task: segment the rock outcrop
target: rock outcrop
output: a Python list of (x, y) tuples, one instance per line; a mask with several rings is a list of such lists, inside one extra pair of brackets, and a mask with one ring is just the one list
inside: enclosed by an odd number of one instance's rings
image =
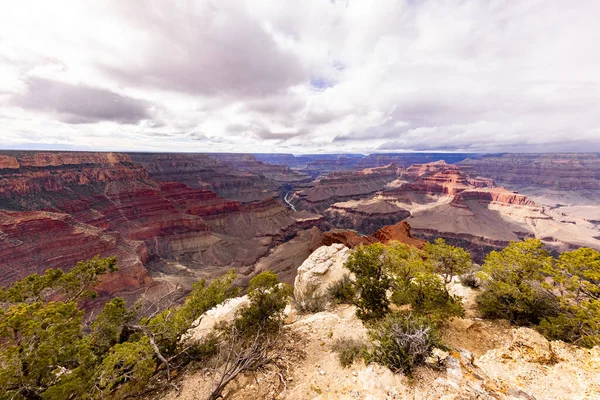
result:
[(182, 339), (183, 341), (200, 342), (210, 336), (220, 324), (229, 323), (234, 320), (238, 312), (249, 305), (249, 298), (246, 296), (237, 297), (229, 299), (206, 312), (192, 323), (192, 328), (186, 333)]
[(411, 215), (409, 211), (385, 200), (372, 199), (366, 200), (352, 200), (333, 204), (323, 213), (326, 219), (336, 228), (357, 230), (363, 234), (371, 234), (383, 226), (388, 225), (393, 225), (407, 218)]
[(311, 254), (302, 264), (298, 269), (294, 284), (294, 293), (300, 293), (310, 287), (315, 288), (316, 291), (324, 293), (328, 285), (341, 279), (348, 271), (344, 268), (344, 264), (347, 260), (350, 254), (350, 249), (341, 244), (331, 244), (333, 245), (320, 247)]
[(362, 245), (367, 245), (379, 242), (386, 244), (392, 241), (396, 241), (410, 245), (421, 249), (425, 244), (424, 240), (414, 237), (411, 233), (411, 227), (407, 222), (403, 221), (393, 225), (385, 226), (377, 231), (372, 235), (359, 235), (354, 231), (338, 229), (323, 233), (322, 245), (327, 246), (336, 243), (342, 244), (350, 248), (353, 248)]

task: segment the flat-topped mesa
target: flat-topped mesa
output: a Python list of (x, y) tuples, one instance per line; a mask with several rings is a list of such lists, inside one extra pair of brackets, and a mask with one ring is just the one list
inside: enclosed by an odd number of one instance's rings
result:
[(475, 178), (471, 177), (459, 167), (455, 165), (449, 165), (442, 160), (433, 163), (412, 165), (403, 172), (398, 180), (389, 184), (384, 191), (384, 195), (401, 197), (409, 193), (440, 195), (454, 195), (468, 189), (477, 188), (494, 187), (493, 180), (479, 177)]
[(560, 153), (556, 154), (495, 154), (483, 156), (477, 159), (466, 159), (457, 164), (462, 167), (467, 168), (475, 174), (491, 178), (500, 184), (515, 189), (531, 186), (545, 189), (564, 190), (600, 190), (600, 155), (596, 153), (577, 153), (573, 154)]
[(35, 167), (41, 167), (90, 164), (116, 164), (120, 162), (131, 162), (131, 160), (127, 155), (118, 153), (86, 152), (79, 152), (21, 151), (3, 151), (0, 155), (0, 169), (4, 168)]
[(365, 234), (371, 234), (385, 225), (392, 225), (409, 217), (411, 212), (398, 206), (392, 202), (376, 199), (369, 199), (367, 200), (351, 200), (344, 202), (335, 203), (323, 212), (326, 219), (334, 226), (338, 228), (349, 229), (353, 229)]
[(390, 165), (381, 167), (364, 169), (360, 171), (341, 171), (333, 172), (319, 180), (312, 188), (298, 191), (295, 194), (295, 199), (301, 207), (311, 209), (322, 210), (337, 201), (364, 197), (368, 195), (373, 194), (384, 189), (386, 184), (397, 178), (400, 171), (398, 167)]
[(476, 201), (481, 203), (502, 205), (505, 206), (514, 206), (537, 207), (539, 206), (524, 195), (509, 191), (501, 187), (491, 188), (471, 189), (462, 191), (454, 196), (451, 205), (458, 207), (467, 208), (466, 201)]
[(380, 166), (389, 164), (393, 164), (403, 168), (406, 168), (414, 164), (423, 164), (432, 163), (437, 161), (444, 160), (449, 163), (455, 163), (465, 159), (470, 156), (475, 158), (476, 154), (460, 153), (401, 153), (399, 154), (371, 154), (361, 159), (357, 165), (357, 168), (363, 168)]

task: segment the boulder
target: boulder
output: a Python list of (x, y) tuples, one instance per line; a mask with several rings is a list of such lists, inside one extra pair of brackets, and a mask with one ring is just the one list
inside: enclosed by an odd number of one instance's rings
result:
[(243, 308), (249, 305), (249, 300), (247, 295), (229, 299), (206, 312), (193, 323), (191, 328), (188, 331), (183, 340), (190, 340), (194, 342), (198, 342), (208, 337), (213, 332), (215, 327), (221, 323), (227, 323), (233, 321), (237, 312)]
[(318, 291), (324, 292), (329, 284), (342, 278), (348, 271), (344, 269), (344, 265), (350, 254), (350, 249), (342, 244), (333, 244), (330, 246), (321, 246), (310, 255), (302, 264), (298, 269), (294, 284), (294, 293), (297, 294), (309, 287), (316, 287)]

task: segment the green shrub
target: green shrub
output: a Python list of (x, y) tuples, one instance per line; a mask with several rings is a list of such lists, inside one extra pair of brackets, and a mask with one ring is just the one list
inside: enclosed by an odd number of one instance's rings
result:
[(340, 363), (344, 368), (348, 367), (353, 364), (356, 359), (361, 356), (364, 355), (367, 350), (367, 345), (362, 341), (357, 339), (349, 338), (344, 338), (340, 339), (337, 339), (332, 346), (332, 350), (338, 354), (338, 358)]
[(460, 317), (464, 316), (464, 312), (460, 296), (453, 296), (449, 294), (441, 278), (437, 275), (430, 272), (420, 272), (408, 281), (401, 280), (396, 282), (392, 296), (392, 300), (397, 306), (409, 305), (412, 312), (419, 315), (426, 316), (433, 323), (440, 325), (454, 317)]
[(585, 347), (592, 347), (600, 345), (600, 301), (592, 299), (568, 307), (564, 307), (564, 311), (557, 316), (543, 318), (539, 325), (538, 330), (547, 337), (551, 339), (569, 342)]
[(121, 398), (138, 393), (147, 385), (154, 372), (156, 365), (154, 359), (154, 352), (147, 337), (143, 337), (139, 342), (129, 342), (118, 344), (111, 348), (110, 352), (97, 369), (95, 381), (95, 387), (98, 391), (95, 395), (101, 398)]
[(442, 275), (445, 283), (450, 283), (454, 275), (460, 275), (468, 271), (471, 266), (471, 258), (469, 253), (463, 249), (446, 244), (444, 240), (439, 238), (433, 243), (427, 243), (425, 246), (425, 250), (428, 260), (431, 264), (436, 272)]
[(268, 271), (264, 271), (252, 278), (249, 283), (248, 291), (248, 295), (250, 302), (249, 306), (241, 310), (238, 314), (234, 323), (237, 331), (243, 333), (248, 336), (252, 336), (259, 332), (270, 333), (278, 330), (282, 323), (283, 319), (283, 313), (292, 292), (291, 287), (286, 284), (280, 283), (275, 273)]
[(535, 325), (542, 334), (551, 339), (558, 339), (583, 346), (590, 347), (600, 344), (600, 252), (587, 248), (562, 253), (556, 260), (543, 248), (540, 241), (531, 239), (523, 242), (513, 243), (500, 252), (493, 252), (487, 257), (483, 266), (483, 272), (486, 277), (484, 291), (476, 298), (483, 316), (509, 319), (512, 323)]
[(354, 283), (351, 279), (349, 274), (345, 274), (341, 279), (337, 281), (330, 284), (327, 289), (327, 293), (334, 303), (339, 304), (354, 304), (356, 297), (356, 289)]
[(432, 351), (435, 347), (445, 348), (437, 328), (425, 316), (407, 315), (395, 312), (387, 315), (384, 319), (373, 324), (369, 327), (368, 334), (372, 342), (373, 347), (368, 356), (368, 360), (376, 362), (389, 368), (395, 372), (401, 372), (411, 376), (414, 367), (425, 362), (426, 358), (431, 355)]
[(482, 272), (486, 278), (484, 291), (477, 298), (479, 309), (485, 317), (502, 318), (518, 324), (536, 324), (544, 317), (557, 315), (559, 311), (559, 302), (555, 295), (544, 284), (548, 272), (552, 270), (554, 260), (544, 248), (539, 240), (529, 239), (522, 242), (513, 242), (501, 251), (493, 251), (486, 258), (482, 268)]
[(325, 310), (328, 302), (328, 296), (320, 290), (320, 286), (315, 284), (307, 284), (304, 288), (295, 290), (292, 299), (292, 304), (299, 313), (317, 313)]
[(387, 292), (390, 287), (390, 277), (384, 272), (383, 255), (386, 247), (380, 243), (376, 243), (368, 246), (361, 246), (355, 251), (350, 256), (344, 266), (356, 275), (356, 280), (355, 284), (359, 295), (354, 304), (358, 307), (357, 315), (360, 319), (367, 320), (381, 318), (386, 314), (389, 308), (389, 301), (387, 297)]

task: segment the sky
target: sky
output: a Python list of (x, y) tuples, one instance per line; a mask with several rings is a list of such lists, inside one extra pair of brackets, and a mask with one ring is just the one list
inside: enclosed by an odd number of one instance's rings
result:
[(473, 152), (515, 152), (600, 151), (600, 0), (305, 0), (200, 0), (194, 1), (112, 0), (60, 1), (0, 0), (0, 148), (131, 151), (334, 153), (363, 153), (416, 151)]

